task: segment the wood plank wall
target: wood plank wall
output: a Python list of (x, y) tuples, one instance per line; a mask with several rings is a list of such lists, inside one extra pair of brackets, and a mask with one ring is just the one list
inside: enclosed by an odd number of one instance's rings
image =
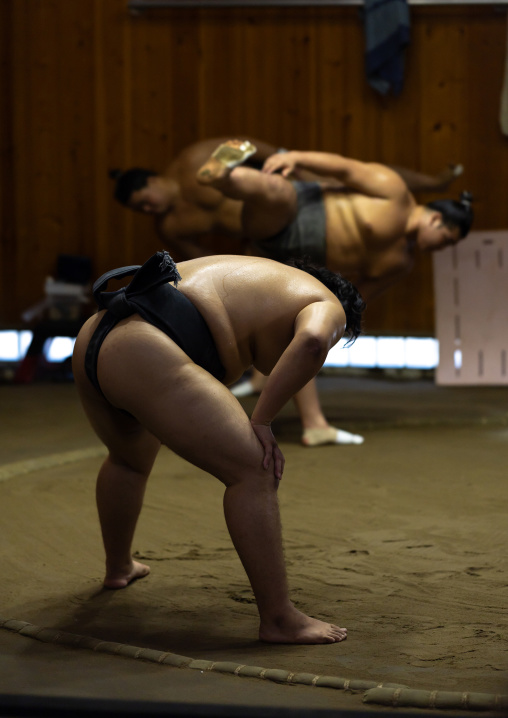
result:
[[(221, 135), (249, 134), (286, 147), (335, 151), (354, 157), (435, 172), (449, 162), (462, 162), (467, 170), (453, 190), (471, 189), (474, 195), (478, 229), (508, 228), (508, 140), (500, 131), (498, 119), (506, 49), (506, 13), (496, 6), (412, 6), (412, 43), (408, 52), (404, 90), (398, 98), (381, 98), (366, 83), (363, 61), (364, 38), (358, 7), (330, 7), (152, 10), (134, 16), (127, 9), (127, 0), (2, 0), (0, 7), (1, 106), (0, 111), (0, 281), (0, 323), (18, 324), (20, 311), (41, 298), (44, 277), (52, 272), (59, 252), (91, 256), (96, 276), (114, 266), (141, 262), (160, 247), (149, 218), (137, 216), (113, 202), (108, 169), (136, 164), (162, 169), (179, 149), (198, 139)], [(431, 262), (429, 256), (422, 258), (411, 275), (368, 308), (368, 332), (428, 334), (434, 330)]]

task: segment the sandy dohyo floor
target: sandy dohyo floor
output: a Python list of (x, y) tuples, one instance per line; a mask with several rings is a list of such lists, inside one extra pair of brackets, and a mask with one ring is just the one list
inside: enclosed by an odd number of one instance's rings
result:
[[(347, 642), (330, 646), (268, 646), (257, 641), (257, 614), (252, 594), (228, 535), (222, 513), (222, 485), (165, 449), (160, 453), (149, 486), (135, 542), (136, 554), (152, 566), (151, 576), (120, 592), (101, 591), (102, 551), (94, 503), (94, 481), (102, 452), (81, 414), (71, 386), (0, 387), (5, 443), (0, 469), (0, 518), (4, 539), (0, 552), (5, 580), (0, 587), (2, 616), (101, 639), (166, 651), (188, 657), (345, 678), (395, 683), (431, 691), (471, 691), (491, 694), (508, 693), (507, 605), (508, 601), (507, 517), (508, 491), (506, 468), (508, 437), (507, 390), (440, 390), (428, 383), (389, 383), (323, 378), (320, 384), (327, 413), (345, 428), (365, 434), (364, 446), (306, 449), (298, 444), (298, 424), (292, 407), (288, 407), (275, 425), (287, 462), (280, 498), (290, 583), (296, 605), (312, 615), (349, 627)], [(243, 401), (248, 412), (254, 399)]]

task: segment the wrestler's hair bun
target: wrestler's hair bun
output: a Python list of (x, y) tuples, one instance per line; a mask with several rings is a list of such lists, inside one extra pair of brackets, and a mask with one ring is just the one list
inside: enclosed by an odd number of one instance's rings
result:
[(123, 173), (120, 169), (109, 169), (108, 174), (109, 178), (115, 180), (119, 178)]

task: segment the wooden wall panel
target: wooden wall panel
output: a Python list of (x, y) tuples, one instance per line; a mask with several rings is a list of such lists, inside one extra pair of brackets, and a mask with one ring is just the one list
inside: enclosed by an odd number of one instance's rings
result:
[(140, 62), (139, 53), (133, 54), (132, 19), (126, 11), (123, 3), (94, 0), (94, 72), (92, 82), (94, 90), (93, 103), (90, 109), (94, 114), (95, 142), (92, 147), (94, 168), (94, 214), (96, 219), (95, 232), (90, 241), (88, 252), (94, 259), (96, 276), (106, 268), (115, 266), (118, 262), (128, 264), (134, 263), (134, 219), (130, 213), (120, 212), (112, 199), (113, 183), (108, 174), (110, 170), (124, 169), (139, 161), (133, 150), (135, 108), (138, 101), (133, 84), (133, 70)]
[[(127, 0), (5, 0), (0, 4), (1, 38), (0, 183), (0, 236), (1, 323), (16, 323), (22, 310), (40, 298), (44, 277), (52, 272), (58, 252), (92, 256), (96, 276), (110, 267), (142, 261), (160, 246), (150, 219), (127, 211), (114, 202), (108, 170), (136, 165), (163, 169), (178, 150), (198, 139), (221, 135), (250, 134), (280, 146), (337, 151), (350, 156), (436, 172), (448, 162), (463, 162), (467, 171), (453, 190), (469, 189), (474, 192), (478, 229), (507, 228), (508, 138), (501, 136), (498, 118), (506, 45), (506, 12), (491, 6), (412, 6), (412, 43), (406, 55), (405, 87), (400, 97), (380, 97), (368, 86), (364, 72), (364, 38), (358, 7), (235, 8), (154, 10), (135, 15), (127, 11)], [(434, 328), (431, 258), (423, 256), (412, 274), (368, 307), (367, 330), (384, 333), (430, 333)]]

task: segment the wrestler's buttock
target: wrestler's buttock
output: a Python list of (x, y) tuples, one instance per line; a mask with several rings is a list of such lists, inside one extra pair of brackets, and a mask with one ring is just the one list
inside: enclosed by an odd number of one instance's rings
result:
[[(93, 294), (99, 307), (106, 310), (97, 320), (87, 346), (84, 361), (86, 374), (97, 390), (102, 391), (97, 376), (99, 354), (107, 338), (111, 335), (118, 339), (125, 332), (137, 340), (142, 336), (150, 336), (151, 341), (164, 339), (164, 334), (184, 351), (190, 359), (221, 381), (225, 372), (208, 326), (199, 311), (188, 298), (172, 285), (181, 279), (175, 264), (167, 252), (158, 252), (141, 266), (128, 266), (106, 272), (94, 283)], [(127, 286), (117, 291), (107, 291), (109, 281), (130, 276), (134, 277)], [(107, 344), (111, 345), (111, 337)]]

